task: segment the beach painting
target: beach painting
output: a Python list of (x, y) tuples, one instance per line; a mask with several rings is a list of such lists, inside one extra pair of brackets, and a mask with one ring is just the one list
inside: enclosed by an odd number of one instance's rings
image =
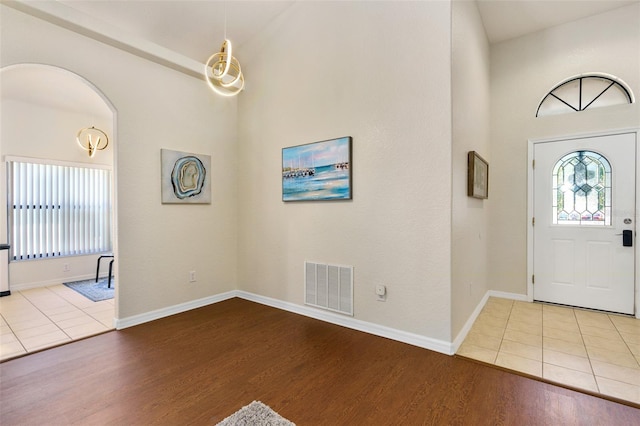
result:
[(295, 146), (282, 149), (282, 197), (284, 201), (352, 200), (352, 147), (352, 138), (347, 136), (335, 139)]

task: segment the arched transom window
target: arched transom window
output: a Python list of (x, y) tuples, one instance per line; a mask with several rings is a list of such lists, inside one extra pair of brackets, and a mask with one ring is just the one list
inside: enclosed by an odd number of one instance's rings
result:
[(607, 226), (611, 224), (611, 167), (609, 161), (603, 156), (593, 151), (576, 151), (562, 157), (555, 165), (552, 178), (553, 186), (553, 224), (568, 225), (594, 225)]
[(582, 111), (588, 109), (623, 104), (629, 104), (634, 102), (633, 94), (628, 85), (623, 81), (614, 76), (602, 73), (591, 73), (571, 77), (562, 81), (552, 88), (542, 99), (536, 112), (536, 117)]

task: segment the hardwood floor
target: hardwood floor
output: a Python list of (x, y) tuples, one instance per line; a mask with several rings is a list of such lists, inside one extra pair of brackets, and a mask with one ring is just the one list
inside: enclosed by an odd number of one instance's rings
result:
[(214, 424), (254, 400), (260, 400), (297, 425), (420, 425), (426, 424), (497, 425), (579, 424), (618, 425), (640, 424), (640, 409), (541, 382), (461, 358), (452, 357), (333, 325), (239, 299), (230, 300), (120, 331), (107, 333), (0, 364), (0, 423), (5, 426), (17, 424), (73, 424), (162, 425)]

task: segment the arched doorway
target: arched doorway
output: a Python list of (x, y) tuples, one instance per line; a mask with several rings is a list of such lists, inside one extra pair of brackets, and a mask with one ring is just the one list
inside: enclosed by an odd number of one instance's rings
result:
[[(31, 162), (64, 167), (68, 165), (109, 171), (109, 189), (111, 205), (109, 233), (111, 251), (117, 253), (117, 236), (115, 184), (116, 110), (105, 94), (88, 80), (68, 70), (45, 64), (17, 64), (0, 68), (2, 83), (0, 90), (1, 123), (0, 140), (0, 199), (7, 200), (14, 188), (8, 186), (8, 181), (13, 184), (7, 174), (16, 162)], [(41, 254), (26, 261), (17, 261), (9, 263), (9, 278), (11, 292), (30, 291), (39, 297), (37, 289), (50, 288), (54, 285), (95, 276), (97, 254), (71, 255), (45, 249), (46, 255)], [(91, 157), (77, 144), (76, 135), (80, 129), (93, 127), (103, 130), (110, 142), (108, 146)], [(12, 221), (14, 208), (9, 212), (0, 208), (0, 242), (10, 241), (16, 229)], [(65, 334), (73, 340), (75, 336), (83, 337), (79, 331), (83, 327), (75, 326), (70, 316), (66, 322), (70, 331)], [(47, 207), (34, 203), (26, 209), (60, 211), (60, 204), (50, 202)], [(113, 318), (117, 317), (117, 289), (110, 324), (103, 315), (94, 319), (113, 328)], [(65, 317), (52, 309), (52, 317)], [(114, 275), (117, 276), (117, 263), (114, 263)], [(48, 242), (49, 235), (41, 239)]]

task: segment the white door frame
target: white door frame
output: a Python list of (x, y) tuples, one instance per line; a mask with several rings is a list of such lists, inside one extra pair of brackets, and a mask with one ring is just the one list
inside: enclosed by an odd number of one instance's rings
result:
[[(534, 205), (533, 181), (534, 175), (533, 163), (534, 153), (534, 145), (538, 143), (553, 142), (558, 142), (568, 140), (629, 133), (635, 133), (637, 146), (636, 153), (636, 192), (635, 196), (636, 204), (636, 224), (640, 211), (640, 200), (639, 196), (640, 182), (640, 128), (630, 128), (582, 134), (570, 135), (539, 139), (528, 139), (527, 168), (527, 274), (526, 278), (527, 284), (527, 300), (532, 302), (534, 295), (532, 278), (534, 268), (533, 249), (533, 227), (532, 222), (534, 215), (533, 209)], [(640, 287), (639, 283), (640, 269), (640, 249), (637, 248), (637, 237), (638, 228), (634, 236), (635, 256), (635, 317), (640, 319)]]

